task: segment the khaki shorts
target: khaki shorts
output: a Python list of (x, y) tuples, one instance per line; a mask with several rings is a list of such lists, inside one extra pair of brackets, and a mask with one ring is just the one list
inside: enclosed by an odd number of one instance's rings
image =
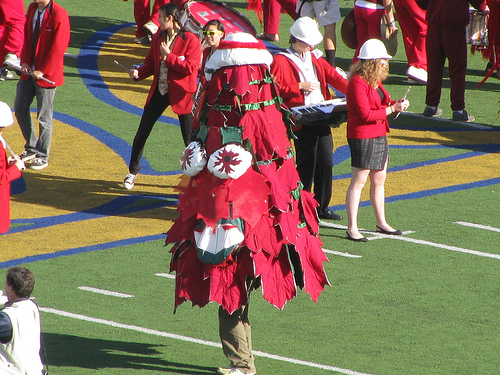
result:
[(298, 12), (301, 6), (302, 6), (299, 16), (308, 16), (312, 18), (316, 18), (320, 26), (325, 26), (339, 22), (341, 19), (340, 8), (339, 10), (338, 0), (319, 0), (307, 1), (302, 5), (302, 1), (298, 0), (296, 8), (297, 12)]

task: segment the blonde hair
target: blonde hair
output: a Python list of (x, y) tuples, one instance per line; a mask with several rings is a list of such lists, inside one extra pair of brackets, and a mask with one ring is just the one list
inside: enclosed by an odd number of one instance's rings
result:
[[(386, 79), (388, 75), (389, 69), (389, 65), (388, 60), (384, 59), (367, 59), (363, 60), (358, 60), (355, 64), (351, 66), (350, 71), (350, 76), (358, 75), (369, 83), (374, 88), (378, 86), (378, 82), (380, 82)], [(386, 66), (383, 65), (385, 61)]]

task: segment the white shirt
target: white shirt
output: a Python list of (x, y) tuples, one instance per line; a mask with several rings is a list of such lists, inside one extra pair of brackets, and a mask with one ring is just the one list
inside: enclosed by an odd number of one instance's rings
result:
[(9, 316), (12, 327), (12, 338), (10, 342), (6, 343), (0, 343), (0, 374), (4, 375), (38, 375), (42, 374), (43, 366), (40, 356), (41, 338), (41, 331), (40, 314), (37, 306), (31, 299), (22, 299), (15, 302), (1, 310)]
[[(324, 97), (321, 91), (321, 85), (318, 79), (315, 67), (312, 62), (311, 51), (304, 52), (302, 55), (296, 52), (290, 48), (283, 55), (290, 59), (298, 68), (299, 72), (300, 82), (309, 82), (318, 84), (318, 88), (315, 90), (304, 94), (304, 104), (307, 105), (318, 103), (325, 101)], [(314, 50), (313, 53), (320, 52), (319, 50)]]

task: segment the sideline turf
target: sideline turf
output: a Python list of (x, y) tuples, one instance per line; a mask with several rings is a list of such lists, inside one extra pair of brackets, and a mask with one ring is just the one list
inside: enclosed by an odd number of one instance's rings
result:
[[(327, 271), (332, 287), (327, 288), (316, 305), (302, 293), (280, 312), (267, 304), (256, 291), (253, 295), (250, 316), (253, 327), (255, 350), (370, 374), (495, 374), (500, 366), (498, 358), (498, 260), (435, 247), (440, 244), (498, 255), (498, 232), (461, 226), (452, 222), (465, 221), (500, 228), (499, 206), (499, 128), (474, 130), (467, 126), (406, 116), (391, 122), (391, 160), (387, 188), (388, 192), (387, 217), (398, 229), (416, 231), (406, 236), (426, 243), (379, 239), (361, 245), (344, 240), (344, 230), (322, 228), (324, 248), (361, 256), (355, 259), (328, 254)], [(103, 146), (102, 139), (90, 136), (83, 131), (58, 122), (54, 137), (54, 163), (43, 172), (26, 171), (28, 192), (13, 197), (13, 218), (59, 220), (66, 214), (80, 217), (82, 209), (108, 202), (112, 208), (93, 210), (104, 217), (49, 226), (42, 231), (26, 230), (30, 223), (17, 223), (25, 231), (0, 237), (0, 262), (10, 252), (9, 259), (37, 247), (46, 252), (69, 249), (73, 255), (28, 263), (37, 276), (36, 301), (45, 307), (196, 338), (218, 342), (215, 304), (201, 310), (184, 303), (173, 316), (173, 280), (154, 276), (158, 272), (168, 272), (169, 255), (160, 237), (176, 215), (171, 194), (179, 179), (166, 173), (175, 171), (182, 148), (179, 129), (174, 125), (157, 125), (146, 147), (145, 156), (152, 169), (164, 174), (141, 176), (136, 190), (127, 193), (118, 186), (126, 172), (126, 151)], [(220, 349), (100, 325), (42, 312), (42, 318), (51, 374), (208, 374), (227, 362)], [(144, 48), (122, 42), (132, 35), (125, 28), (104, 51), (99, 73), (111, 88), (135, 93), (131, 102), (138, 107), (138, 114), (126, 113), (91, 95), (82, 78), (89, 79), (93, 87), (103, 84), (91, 76), (81, 77), (76, 58), (66, 57), (66, 84), (58, 90), (55, 106), (58, 112), (92, 124), (130, 144), (136, 129), (146, 91), (124, 79), (111, 59), (126, 53), (131, 62), (144, 55)], [(73, 1), (59, 0), (71, 15), (72, 37), (69, 54), (80, 55), (80, 49), (99, 31), (133, 22), (131, 2)], [(491, 77), (478, 91), (473, 87), (481, 80), (485, 64), (477, 54), (469, 58), (467, 108), (481, 124), (500, 125), (498, 115), (499, 81)], [(345, 127), (334, 130), (336, 167), (332, 205), (342, 213), (349, 168), (345, 152)], [(258, 374), (325, 374), (331, 371), (257, 357)], [(393, 98), (406, 92), (404, 56), (401, 43), (399, 52), (391, 62), (391, 75), (386, 85)], [(136, 295), (125, 300), (78, 290), (78, 286), (88, 286)], [(413, 85), (409, 98), (414, 112), (422, 111), (425, 88)], [(364, 204), (360, 211), (360, 226), (374, 230), (373, 210)], [(1, 99), (13, 105), (15, 81), (1, 82)], [(339, 44), (338, 63), (346, 70), (353, 52)], [(13, 125), (5, 137), (21, 150), (22, 139)], [(452, 115), (448, 106), (449, 84), (446, 80), (442, 98), (444, 117)], [(282, 14), (282, 41), (278, 44), (285, 48), (290, 19)], [(245, 12), (245, 2), (229, 2), (256, 23), (255, 15)], [(353, 5), (341, 3), (343, 15)]]

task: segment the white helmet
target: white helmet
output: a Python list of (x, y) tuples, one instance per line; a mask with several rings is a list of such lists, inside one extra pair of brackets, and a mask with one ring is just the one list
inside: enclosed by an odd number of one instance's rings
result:
[(381, 40), (377, 39), (369, 39), (362, 45), (359, 51), (358, 59), (390, 59), (393, 57), (388, 54), (387, 50), (384, 44)]
[(309, 17), (305, 16), (297, 19), (291, 27), (290, 30), (291, 35), (297, 39), (311, 46), (317, 45), (323, 40), (323, 36), (319, 30), (317, 21)]
[(11, 108), (5, 103), (0, 101), (0, 128), (6, 127), (12, 125), (14, 121), (13, 118)]

